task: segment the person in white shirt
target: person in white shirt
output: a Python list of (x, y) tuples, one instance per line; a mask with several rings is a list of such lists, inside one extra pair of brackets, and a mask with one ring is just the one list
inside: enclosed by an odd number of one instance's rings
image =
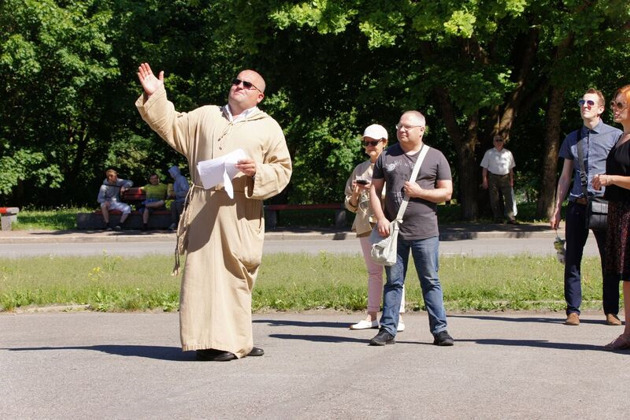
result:
[(501, 195), (503, 196), (505, 212), (507, 219), (507, 223), (513, 224), (517, 223), (515, 218), (516, 208), (513, 195), (514, 175), (513, 169), (515, 166), (515, 162), (512, 153), (508, 150), (504, 148), (504, 140), (500, 135), (496, 135), (493, 139), (494, 147), (486, 151), (480, 165), (483, 169), (482, 174), (482, 187), (489, 190), (490, 202), (495, 222), (500, 223), (504, 221), (504, 214), (501, 213)]

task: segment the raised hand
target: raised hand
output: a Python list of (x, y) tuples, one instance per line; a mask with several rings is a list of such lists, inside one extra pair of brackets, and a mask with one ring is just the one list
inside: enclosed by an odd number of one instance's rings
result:
[(150, 96), (164, 85), (164, 72), (160, 70), (159, 76), (155, 77), (148, 63), (143, 63), (139, 66), (137, 75), (146, 95)]

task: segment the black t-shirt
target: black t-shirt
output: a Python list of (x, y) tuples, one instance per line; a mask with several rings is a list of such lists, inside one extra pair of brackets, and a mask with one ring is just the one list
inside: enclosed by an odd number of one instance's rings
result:
[[(606, 175), (615, 175), (630, 176), (630, 140), (613, 147), (608, 155), (606, 162)], [(630, 203), (630, 190), (614, 185), (606, 186), (605, 193), (605, 198), (610, 201)]]
[[(397, 142), (382, 152), (375, 164), (373, 172), (373, 179), (384, 179), (386, 183), (385, 215), (389, 221), (394, 220), (404, 197), (404, 183), (409, 180), (420, 152), (410, 155), (406, 154)], [(439, 235), (437, 219), (437, 204), (418, 198), (410, 198), (400, 229), (400, 236), (406, 240), (414, 240), (430, 238)], [(435, 189), (438, 180), (452, 180), (451, 171), (447, 160), (439, 150), (430, 148), (421, 166), (416, 181), (422, 189)]]

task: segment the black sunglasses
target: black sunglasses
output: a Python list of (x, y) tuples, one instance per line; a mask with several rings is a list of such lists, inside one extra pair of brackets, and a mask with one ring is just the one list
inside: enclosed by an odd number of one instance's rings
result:
[(363, 145), (366, 147), (369, 146), (376, 146), (382, 141), (378, 140), (375, 140), (371, 141), (363, 141)]
[(622, 102), (618, 102), (612, 101), (610, 103), (610, 107), (616, 109), (621, 110), (625, 109), (626, 106), (627, 105)]
[(236, 78), (235, 77), (232, 81), (232, 85), (237, 86), (241, 84), (242, 83), (245, 88), (249, 90), (250, 90), (253, 88), (259, 91), (260, 91), (253, 83)]
[(595, 102), (592, 100), (587, 100), (581, 99), (579, 100), (578, 101), (578, 105), (581, 107), (585, 105), (583, 104), (587, 104), (590, 108), (591, 107), (595, 105)]

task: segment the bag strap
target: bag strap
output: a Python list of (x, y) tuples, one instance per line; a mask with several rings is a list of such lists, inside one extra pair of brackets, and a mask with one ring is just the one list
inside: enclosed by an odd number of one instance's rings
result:
[(584, 162), (583, 143), (583, 139), (581, 135), (582, 131), (582, 128), (580, 128), (577, 133), (577, 135), (579, 138), (577, 145), (578, 158), (580, 167), (580, 181), (585, 199), (588, 199), (587, 184), (587, 175), (585, 169)]
[[(423, 144), (418, 157), (414, 166), (412, 173), (410, 177), (410, 182), (414, 181), (419, 173), (420, 167), (430, 147), (424, 144)], [(406, 194), (398, 212), (395, 220), (402, 222), (402, 217), (407, 207), (409, 198)]]

